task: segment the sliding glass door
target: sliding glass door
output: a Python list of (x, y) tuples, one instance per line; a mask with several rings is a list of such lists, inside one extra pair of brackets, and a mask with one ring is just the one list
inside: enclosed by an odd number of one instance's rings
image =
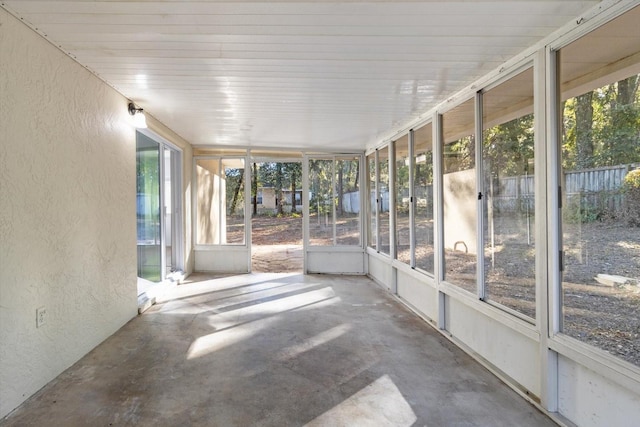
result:
[(155, 282), (163, 281), (171, 272), (181, 270), (180, 259), (181, 224), (182, 210), (180, 194), (181, 169), (180, 152), (164, 143), (138, 131), (136, 149), (136, 167), (137, 171), (136, 188), (137, 210), (137, 269), (139, 277)]

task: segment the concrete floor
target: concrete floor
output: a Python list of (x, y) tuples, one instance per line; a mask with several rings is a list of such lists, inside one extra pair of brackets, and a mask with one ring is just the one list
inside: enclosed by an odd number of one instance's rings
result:
[(212, 426), (546, 426), (554, 423), (365, 277), (284, 274), (254, 274), (213, 279), (197, 274), (175, 289), (161, 302), (129, 323), (43, 389), (0, 423), (4, 426), (184, 426), (189, 425)]

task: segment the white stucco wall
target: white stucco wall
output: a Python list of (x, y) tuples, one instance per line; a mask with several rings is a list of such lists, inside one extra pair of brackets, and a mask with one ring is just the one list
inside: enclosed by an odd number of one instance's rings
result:
[[(136, 267), (135, 132), (126, 109), (127, 100), (12, 16), (0, 10), (0, 417), (5, 415), (136, 315)], [(36, 329), (36, 308), (45, 306), (48, 314), (47, 324)]]

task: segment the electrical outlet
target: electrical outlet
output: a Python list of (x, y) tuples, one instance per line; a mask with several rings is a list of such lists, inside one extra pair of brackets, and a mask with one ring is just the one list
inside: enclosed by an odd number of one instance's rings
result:
[(42, 326), (46, 323), (47, 319), (47, 312), (45, 307), (41, 307), (36, 309), (36, 327), (38, 328)]

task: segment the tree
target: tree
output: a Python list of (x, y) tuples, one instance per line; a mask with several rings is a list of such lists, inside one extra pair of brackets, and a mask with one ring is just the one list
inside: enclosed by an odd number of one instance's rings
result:
[(609, 86), (605, 93), (609, 95), (603, 99), (604, 106), (600, 107), (607, 116), (600, 119), (603, 123), (597, 136), (602, 143), (602, 147), (596, 156), (597, 166), (610, 166), (620, 164), (631, 163), (640, 161), (640, 94), (639, 90), (640, 80), (640, 75), (635, 75)]
[(343, 174), (344, 176), (343, 167), (341, 163), (337, 169), (337, 183), (336, 181), (337, 187), (337, 215), (341, 216), (344, 212), (343, 211), (343, 197), (344, 193), (343, 182)]
[(473, 135), (460, 138), (460, 139), (444, 145), (444, 172), (449, 173), (456, 172), (473, 168), (475, 164), (475, 139)]
[(276, 163), (275, 184), (276, 201), (277, 211), (278, 214), (281, 215), (283, 214), (283, 195), (282, 191), (283, 187), (283, 178), (284, 176), (282, 163)]
[(562, 105), (563, 117), (563, 169), (568, 170), (601, 167), (640, 162), (640, 75), (635, 75), (614, 83), (597, 88), (585, 94), (564, 101)]
[(252, 197), (253, 211), (252, 215), (255, 216), (257, 215), (257, 202), (258, 180), (258, 172), (257, 163), (253, 163), (252, 183), (252, 187), (251, 189), (252, 193)]
[(289, 163), (284, 163), (283, 168), (284, 180), (291, 190), (291, 196), (292, 212), (296, 212), (297, 201), (296, 200), (296, 193), (297, 189), (301, 187), (302, 169), (302, 164), (297, 162), (293, 162)]
[(333, 191), (331, 187), (332, 180), (331, 176), (333, 169), (333, 161), (324, 159), (309, 160), (309, 182), (311, 197), (309, 211), (319, 214), (327, 213), (331, 211), (331, 205), (333, 197)]
[(483, 151), (483, 159), (485, 163), (489, 165), (492, 172), (498, 172), (503, 176), (512, 176), (519, 175), (526, 171), (529, 160), (534, 158), (534, 145), (533, 114), (529, 114), (502, 124), (500, 124), (488, 129), (484, 133), (483, 142), (484, 146)]
[[(228, 211), (229, 216), (235, 213), (238, 202), (242, 199), (241, 194), (242, 194), (240, 190), (243, 188), (244, 177), (244, 169), (233, 168), (229, 168), (225, 170), (226, 180), (227, 206), (229, 206)], [(229, 201), (230, 195), (232, 195)]]
[(576, 97), (575, 110), (575, 117), (576, 153), (576, 167), (580, 169), (592, 168), (594, 164), (593, 118), (594, 117), (593, 98), (593, 92), (590, 92)]
[(296, 191), (301, 188), (302, 172), (301, 162), (290, 162), (286, 163), (278, 162), (266, 162), (261, 164), (257, 172), (254, 167), (254, 176), (257, 176), (256, 189), (258, 186), (274, 188), (276, 195), (277, 213), (284, 214), (285, 197), (283, 191), (285, 189), (291, 189), (292, 195), (292, 212), (295, 212), (297, 203), (295, 197)]

